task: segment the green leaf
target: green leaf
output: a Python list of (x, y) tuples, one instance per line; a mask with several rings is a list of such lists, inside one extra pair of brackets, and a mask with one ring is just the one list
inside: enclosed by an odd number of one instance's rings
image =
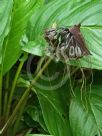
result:
[[(74, 136), (97, 136), (102, 135), (102, 85), (94, 85), (92, 88), (90, 96), (90, 98), (86, 100), (87, 104), (85, 107), (85, 103), (82, 102), (84, 101), (79, 98), (79, 92), (78, 94), (75, 99), (74, 97), (71, 102), (69, 114), (70, 124), (72, 129), (73, 135)], [(81, 91), (77, 89), (76, 92)], [(88, 89), (87, 90), (88, 92)]]
[(3, 45), (3, 41), (8, 32), (8, 31), (10, 28), (10, 14), (12, 9), (13, 1), (11, 0), (5, 1), (1, 0), (0, 3), (0, 27), (1, 25), (0, 30), (0, 65), (2, 62), (2, 57)]
[(45, 48), (43, 44), (39, 41), (32, 41), (28, 42), (24, 47), (23, 45), (22, 50), (28, 53), (39, 56), (43, 56), (45, 53)]
[[(51, 63), (49, 66), (48, 70), (42, 75), (40, 81), (35, 84), (36, 88), (36, 92), (40, 103), (44, 119), (45, 123), (50, 134), (56, 136), (71, 136), (70, 128), (69, 123), (68, 116), (68, 99), (69, 101), (68, 94), (68, 89), (70, 90), (68, 86), (67, 78), (66, 78), (60, 73), (63, 69), (63, 65), (60, 63), (55, 65), (55, 63)], [(53, 74), (54, 72), (54, 76)]]
[(102, 37), (101, 39), (102, 31), (102, 2), (97, 0), (91, 1), (84, 1), (86, 2), (78, 1), (71, 1), (67, 0), (61, 1), (63, 0), (59, 0), (51, 2), (43, 7), (32, 16), (30, 20), (28, 32), (28, 36), (29, 40), (35, 39), (39, 39), (39, 37), (40, 37), (44, 38), (43, 34), (45, 29), (49, 28), (50, 27), (51, 28), (54, 22), (55, 23), (56, 22), (58, 27), (63, 26), (68, 26), (70, 27), (76, 24), (82, 23), (81, 24), (81, 31), (85, 39), (87, 46), (87, 47), (90, 51), (92, 55), (73, 61), (68, 62), (68, 64), (73, 65), (79, 66), (80, 67), (84, 67), (98, 69), (102, 69), (102, 46)]
[[(33, 125), (31, 126), (34, 127), (33, 123), (34, 124), (33, 122), (36, 122), (37, 126), (36, 124), (37, 127), (41, 127), (47, 132), (47, 129), (45, 124), (44, 121), (42, 114), (41, 109), (38, 104), (37, 106), (34, 105), (34, 101), (32, 101), (33, 104), (29, 106), (26, 107), (26, 115), (25, 113), (26, 117), (25, 115), (25, 120), (27, 124), (31, 121), (32, 121), (32, 124), (29, 126)], [(38, 126), (37, 121), (40, 125)], [(28, 121), (27, 119), (28, 117)]]
[(21, 52), (20, 41), (22, 37), (25, 32), (27, 24), (28, 21), (30, 16), (31, 16), (32, 12), (35, 12), (40, 6), (41, 5), (43, 4), (43, 0), (32, 0), (28, 1), (22, 0), (15, 0), (14, 6), (13, 9), (11, 16), (12, 16), (11, 19), (11, 28), (9, 34), (5, 40), (3, 56), (3, 73), (7, 72), (14, 64), (18, 59), (21, 54)]
[(25, 78), (19, 77), (17, 81), (17, 86), (20, 87), (29, 87), (30, 83), (29, 81), (24, 79)]

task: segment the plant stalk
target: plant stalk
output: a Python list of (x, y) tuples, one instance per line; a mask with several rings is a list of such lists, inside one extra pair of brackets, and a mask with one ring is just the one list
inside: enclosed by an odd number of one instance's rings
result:
[(3, 108), (3, 115), (5, 118), (6, 114), (7, 107), (8, 95), (9, 83), (10, 73), (8, 72), (6, 76), (6, 80), (5, 91), (4, 99)]
[(15, 89), (17, 81), (18, 78), (21, 71), (22, 67), (24, 63), (24, 61), (20, 61), (20, 63), (16, 72), (16, 73), (12, 86), (9, 98), (7, 108), (6, 117), (6, 121), (8, 119), (10, 111), (11, 104), (13, 96)]
[(2, 112), (2, 69), (1, 71), (2, 67), (1, 69), (2, 66), (0, 64), (0, 118), (1, 120)]
[(0, 131), (0, 135), (1, 134), (9, 128), (9, 126), (12, 122), (13, 120), (14, 122), (14, 119), (21, 106), (24, 101), (28, 96), (31, 90), (32, 86), (33, 85), (34, 85), (39, 78), (43, 72), (47, 67), (51, 61), (52, 59), (51, 58), (47, 60), (49, 61), (45, 62), (47, 63), (45, 64), (44, 65), (37, 75), (33, 80), (29, 86), (25, 91), (23, 95), (15, 108), (11, 116), (8, 120), (4, 126)]
[(20, 108), (19, 112), (17, 116), (17, 120), (15, 121), (13, 129), (12, 136), (15, 136), (20, 122), (21, 117), (23, 113), (25, 105), (26, 105), (27, 99), (27, 97), (22, 104)]

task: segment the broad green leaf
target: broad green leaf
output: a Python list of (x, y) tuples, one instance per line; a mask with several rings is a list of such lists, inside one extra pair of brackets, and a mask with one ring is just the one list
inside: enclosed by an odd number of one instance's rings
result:
[(18, 59), (21, 54), (21, 52), (20, 41), (22, 37), (25, 32), (27, 24), (28, 21), (30, 16), (31, 16), (32, 12), (35, 12), (40, 6), (41, 5), (43, 4), (43, 0), (29, 0), (31, 1), (25, 0), (27, 1), (23, 0), (15, 0), (15, 1), (12, 13), (11, 16), (12, 14), (11, 23), (11, 28), (9, 34), (5, 40), (3, 56), (3, 73), (7, 72), (14, 64)]
[(8, 32), (8, 31), (10, 27), (10, 14), (12, 9), (13, 1), (11, 0), (6, 1), (2, 0), (0, 2), (0, 65), (2, 62), (2, 57), (3, 45), (3, 41)]
[[(94, 85), (92, 88), (90, 96), (90, 98), (86, 100), (87, 104), (83, 103), (83, 98), (82, 100), (79, 98), (79, 94), (74, 98), (71, 100), (71, 102), (69, 114), (70, 123), (73, 134), (73, 136), (101, 136), (102, 134), (102, 85)], [(76, 92), (81, 91), (77, 89)]]
[[(26, 108), (25, 120), (28, 125), (29, 123), (31, 127), (34, 127), (35, 127), (35, 126), (34, 126), (32, 125), (36, 122), (37, 125), (36, 126), (36, 127), (40, 127), (41, 127), (45, 130), (42, 131), (46, 130), (44, 131), (48, 132), (48, 131), (44, 122), (44, 120), (42, 114), (41, 109), (38, 104), (37, 106), (35, 105), (34, 105), (36, 100), (34, 101), (33, 99), (32, 104), (31, 106), (31, 104), (28, 106)], [(28, 122), (27, 120), (28, 117)]]
[(61, 1), (63, 0), (59, 0), (51, 2), (43, 7), (32, 16), (30, 20), (28, 32), (27, 34), (30, 41), (35, 40), (33, 39), (38, 39), (41, 37), (45, 38), (43, 34), (45, 29), (49, 28), (56, 22), (58, 27), (63, 26), (63, 27), (66, 26), (70, 27), (76, 24), (82, 23), (81, 24), (81, 30), (82, 34), (85, 39), (87, 47), (90, 51), (92, 55), (73, 61), (68, 62), (69, 64), (74, 65), (81, 67), (84, 67), (98, 69), (102, 69), (102, 58), (101, 60), (102, 54), (102, 37), (101, 39), (102, 31), (102, 2), (97, 0), (91, 1), (83, 1), (85, 2), (79, 1), (71, 1), (67, 0)]
[[(24, 47), (23, 45), (22, 50), (28, 53), (39, 56), (43, 56), (45, 53), (45, 46), (43, 45), (44, 44), (39, 41), (32, 41), (28, 42)], [(42, 43), (42, 47), (41, 45)]]
[[(69, 101), (68, 94), (70, 89), (68, 85), (67, 77), (65, 78), (64, 79), (64, 75), (60, 73), (60, 69), (62, 72), (63, 68), (63, 65), (61, 64), (56, 64), (55, 66), (55, 63), (51, 63), (49, 66), (48, 70), (46, 70), (45, 74), (41, 76), (41, 79), (35, 84), (36, 88), (36, 92), (40, 103), (44, 119), (45, 123), (50, 134), (56, 136), (71, 136), (70, 128), (69, 123), (68, 116), (68, 99)], [(48, 73), (46, 72), (49, 71)]]

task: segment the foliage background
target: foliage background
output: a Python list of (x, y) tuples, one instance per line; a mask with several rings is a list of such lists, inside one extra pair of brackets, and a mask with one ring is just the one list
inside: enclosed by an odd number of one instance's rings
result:
[[(20, 128), (21, 130), (21, 126), (29, 128), (35, 128), (36, 125), (40, 128), (39, 132), (55, 136), (98, 136), (102, 135), (102, 122), (101, 118), (102, 110), (102, 90), (101, 78), (102, 62), (102, 37), (101, 39), (102, 31), (102, 0), (89, 0), (85, 1), (81, 0), (63, 0), (65, 1), (59, 0), (48, 1), (38, 0), (17, 0), (10, 0), (6, 1), (1, 0), (0, 5), (2, 5), (0, 9), (0, 27), (0, 45), (0, 86), (2, 83), (2, 75), (6, 75), (13, 68), (14, 64), (18, 61), (20, 56), (25, 52), (31, 54), (44, 57), (44, 51), (48, 44), (45, 42), (43, 33), (46, 28), (50, 28), (55, 21), (58, 27), (62, 26), (66, 26), (70, 27), (76, 24), (81, 23), (81, 31), (84, 37), (88, 47), (92, 55), (82, 58), (77, 61), (72, 61), (68, 64), (76, 68), (84, 67), (88, 69), (93, 69), (93, 83), (91, 87), (91, 93), (89, 87), (91, 83), (86, 83), (86, 91), (87, 92), (83, 93), (84, 98), (82, 100), (81, 98), (80, 83), (74, 88), (75, 96), (71, 96), (70, 92), (71, 90), (69, 80), (61, 87), (56, 89), (51, 90), (47, 89), (40, 88), (39, 86), (33, 86), (32, 90), (33, 94), (31, 96), (36, 99), (28, 103), (23, 115), (24, 119), (24, 122), (20, 121), (19, 125), (15, 126)], [(23, 73), (21, 70), (21, 74), (18, 79), (18, 85), (17, 83), (16, 93), (25, 88), (25, 87), (29, 87), (30, 81), (27, 76), (27, 73)], [(56, 83), (56, 81), (61, 82), (62, 80), (62, 74), (56, 80), (52, 81), (39, 79), (38, 83), (42, 85), (53, 87)], [(49, 74), (53, 75), (53, 71), (57, 71), (56, 69), (62, 69), (64, 63), (60, 62), (58, 64), (52, 62), (48, 68)], [(22, 94), (17, 98), (17, 103)], [(0, 92), (0, 101), (2, 95)], [(29, 136), (34, 134), (26, 134)], [(48, 73), (45, 75), (49, 77)], [(38, 116), (35, 115), (37, 111)], [(33, 121), (34, 125), (31, 126)], [(20, 61), (24, 61), (22, 58)], [(27, 126), (23, 125), (26, 123)], [(36, 102), (32, 105), (30, 104)], [(59, 64), (61, 67), (59, 68)]]

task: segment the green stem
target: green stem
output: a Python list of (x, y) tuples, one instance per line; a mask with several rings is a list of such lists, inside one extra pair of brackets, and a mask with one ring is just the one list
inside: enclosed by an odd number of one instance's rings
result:
[(10, 75), (8, 71), (6, 78), (6, 85), (5, 89), (7, 90), (9, 87), (9, 83)]
[(6, 115), (6, 120), (7, 120), (9, 115), (10, 109), (11, 104), (13, 95), (14, 93), (17, 81), (18, 78), (21, 71), (22, 67), (24, 63), (24, 61), (21, 61), (19, 65), (14, 79), (11, 90), (8, 102), (7, 110)]
[(3, 115), (5, 118), (6, 114), (7, 106), (8, 94), (7, 89), (5, 93), (4, 100), (3, 111)]
[(44, 57), (40, 59), (37, 65), (36, 72), (35, 70), (34, 75), (38, 73), (40, 71), (42, 64), (46, 58), (47, 57)]
[(1, 134), (8, 129), (9, 125), (13, 122), (11, 121), (14, 121), (14, 119), (23, 102), (28, 96), (31, 90), (32, 86), (33, 85), (34, 85), (39, 78), (43, 72), (47, 67), (51, 61), (53, 59), (49, 59), (46, 63), (45, 65), (44, 63), (44, 65), (37, 75), (33, 80), (29, 86), (25, 91), (23, 95), (18, 103), (11, 116), (6, 123), (2, 129), (0, 130), (0, 134)]
[[(24, 109), (27, 99), (25, 99), (20, 108), (20, 110), (17, 116), (17, 120), (15, 122), (13, 130), (12, 136), (15, 136), (17, 131), (17, 129), (19, 125), (20, 120), (23, 113)], [(37, 70), (36, 68), (35, 74), (36, 74), (40, 71), (42, 63), (44, 62), (45, 58), (44, 56), (43, 59), (42, 57), (38, 63)]]
[(8, 94), (9, 82), (9, 71), (6, 76), (6, 83), (5, 87), (6, 85), (5, 90), (4, 100), (3, 109), (3, 115), (5, 118), (6, 114), (7, 106)]
[(21, 117), (23, 113), (24, 109), (27, 99), (27, 97), (22, 104), (20, 108), (19, 112), (17, 116), (17, 120), (15, 122), (13, 130), (12, 136), (15, 136), (18, 128)]
[(2, 66), (0, 64), (0, 119), (2, 115), (2, 69), (1, 71), (2, 67), (1, 69)]

